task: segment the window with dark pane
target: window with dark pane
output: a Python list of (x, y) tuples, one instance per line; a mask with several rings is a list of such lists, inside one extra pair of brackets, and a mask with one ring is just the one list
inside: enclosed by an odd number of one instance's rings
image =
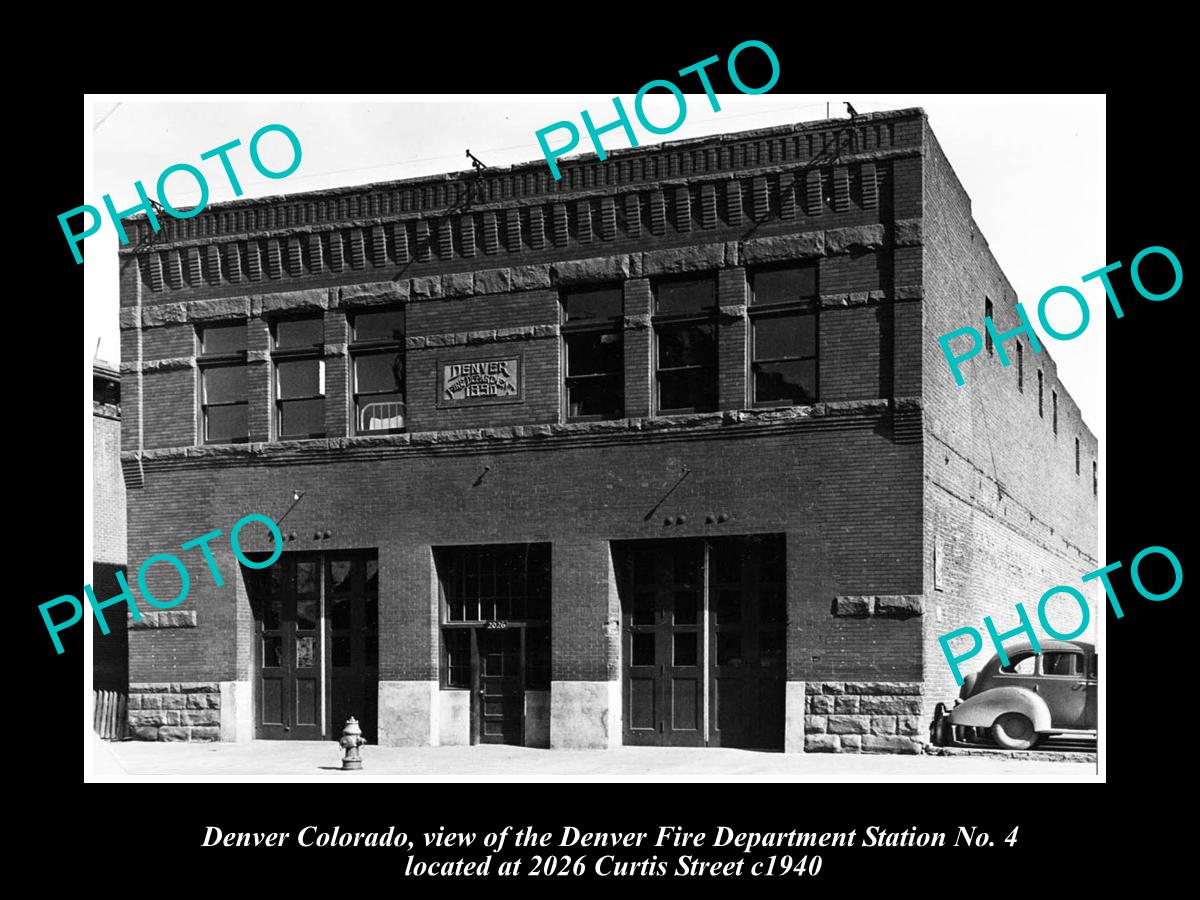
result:
[(717, 407), (717, 357), (716, 282), (713, 276), (700, 279), (674, 280), (655, 284), (656, 390), (656, 411), (664, 414), (714, 411)]
[(525, 689), (530, 690), (548, 690), (550, 674), (550, 614), (551, 576), (549, 543), (440, 548), (434, 550), (443, 603), (442, 638), (444, 653), (442, 664), (442, 684), (445, 689), (471, 687), (472, 655), (478, 640), (474, 632), (494, 628), (524, 631), (524, 657)]
[(464, 629), (443, 629), (442, 635), (445, 660), (445, 686), (451, 688), (460, 688), (465, 689), (470, 687), (471, 657), (471, 631)]
[(618, 285), (567, 290), (562, 297), (565, 388), (568, 421), (598, 420), (619, 418), (624, 414), (623, 307), (623, 288)]
[(817, 268), (813, 263), (805, 265), (761, 270), (751, 274), (751, 306), (749, 312), (751, 335), (752, 400), (755, 406), (774, 406), (808, 404), (818, 399), (818, 361)]
[[(994, 346), (991, 329), (985, 327), (985, 341), (986, 349), (989, 355), (994, 355)], [(984, 315), (986, 320), (994, 320), (994, 315), (993, 304), (990, 298), (985, 297)]]
[(199, 330), (200, 355), (197, 360), (199, 369), (202, 430), (204, 442), (222, 444), (247, 442), (249, 438), (246, 351), (246, 327), (244, 323), (207, 326)]
[(319, 317), (276, 321), (272, 327), (274, 347), (272, 352), (275, 372), (276, 435), (281, 440), (323, 437), (325, 433), (325, 405), (324, 362), (321, 357), (323, 342), (323, 320)]
[(352, 342), (350, 346), (356, 434), (387, 433), (404, 430), (406, 417), (404, 336), (405, 332), (404, 311), (400, 309), (359, 313), (353, 316), (351, 327)]

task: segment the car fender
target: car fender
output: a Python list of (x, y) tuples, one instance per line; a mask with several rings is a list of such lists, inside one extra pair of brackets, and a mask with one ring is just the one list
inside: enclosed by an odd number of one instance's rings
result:
[(1025, 688), (1013, 687), (1001, 687), (987, 690), (957, 705), (950, 713), (950, 723), (956, 726), (989, 727), (1004, 713), (1021, 713), (1029, 718), (1036, 732), (1048, 731), (1051, 727), (1051, 717), (1047, 704), (1039, 695)]

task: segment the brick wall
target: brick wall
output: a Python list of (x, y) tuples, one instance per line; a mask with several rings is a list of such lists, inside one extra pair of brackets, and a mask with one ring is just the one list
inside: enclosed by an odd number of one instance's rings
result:
[[(226, 540), (230, 525), (245, 513), (283, 514), (296, 489), (307, 493), (285, 521), (286, 550), (380, 549), (380, 680), (436, 679), (436, 593), (431, 546), (495, 542), (551, 542), (555, 571), (554, 680), (609, 680), (616, 675), (607, 541), (778, 532), (787, 536), (789, 594), (788, 679), (818, 683), (909, 683), (921, 678), (922, 616), (842, 615), (836, 599), (847, 595), (921, 595), (923, 579), (924, 458), (920, 437), (922, 278), (921, 115), (910, 111), (836, 124), (800, 125), (613, 154), (605, 164), (584, 157), (564, 163), (564, 181), (551, 187), (537, 165), (485, 174), (469, 191), (467, 176), (220, 205), (200, 224), (170, 221), (154, 245), (124, 251), (121, 316), (125, 389), (136, 409), (126, 423), (126, 459), (145, 470), (145, 484), (130, 494), (130, 560), (142, 560), (219, 527), (226, 534), (212, 545), (226, 585), (214, 586), (197, 551), (187, 554), (193, 593), (181, 608), (193, 616), (130, 632), (132, 680), (142, 684), (248, 680), (252, 667), (252, 616)], [(749, 411), (747, 280), (756, 267), (811, 259), (818, 263), (821, 403), (775, 411)], [(653, 418), (652, 282), (688, 272), (713, 274), (718, 284), (719, 399), (723, 414)], [(564, 286), (623, 283), (626, 420), (562, 425), (558, 293)], [(351, 438), (345, 315), (387, 304), (406, 307), (408, 434)], [(327, 440), (269, 444), (272, 409), (267, 323), (297, 311), (325, 316)], [(241, 317), (249, 322), (250, 446), (196, 448), (195, 327)], [(438, 365), (520, 353), (524, 365), (521, 403), (455, 407), (438, 406)], [(176, 587), (169, 568), (155, 568), (150, 587), (170, 598)], [(652, 517), (645, 517), (687, 467), (691, 474)], [(902, 434), (902, 414), (917, 433)]]
[[(937, 342), (938, 335), (969, 325), (982, 331), (985, 298), (992, 300), (996, 326), (1001, 332), (1018, 326), (1014, 303), (1018, 300), (1034, 318), (1037, 298), (1017, 298), (972, 217), (970, 200), (931, 131), (926, 130), (923, 234), (925, 314), (922, 350), (925, 409), (925, 562), (927, 601), (925, 648), (927, 696), (931, 701), (952, 699), (958, 690), (936, 637), (964, 625), (983, 630), (982, 616), (992, 615), (1001, 633), (1019, 624), (1013, 606), (1022, 601), (1036, 625), (1036, 602), (1049, 587), (1061, 584), (1083, 589), (1078, 578), (1096, 567), (1097, 510), (1091, 475), (1098, 445), (1057, 374), (1050, 352), (1031, 353), (1028, 337), (1023, 334), (1024, 390), (1019, 389), (1014, 340), (1004, 343), (1014, 363), (1007, 369), (985, 351), (964, 366), (965, 385), (957, 388)], [(1072, 631), (1079, 618), (1074, 603), (1059, 600), (1050, 606), (1050, 621), (1061, 631)], [(934, 555), (942, 547), (944, 588), (933, 588)], [(1045, 418), (1038, 417), (1037, 370), (1045, 376)], [(1059, 423), (1057, 436), (1052, 430), (1051, 389), (1058, 394)], [(964, 668), (972, 672), (993, 653), (985, 638), (985, 649)], [(1075, 438), (1081, 445), (1080, 475), (1075, 475)], [(1094, 635), (1095, 606), (1091, 630), (1080, 639)]]
[[(116, 573), (124, 570), (126, 559), (126, 505), (125, 486), (121, 468), (121, 409), (118, 397), (106, 396), (102, 393), (93, 400), (92, 436), (93, 440), (92, 467), (93, 510), (92, 515), (92, 585), (97, 597), (106, 598), (118, 592)], [(113, 616), (108, 635), (101, 634), (98, 621), (93, 620), (93, 690), (124, 692), (128, 685), (127, 640), (124, 616)], [(102, 385), (114, 376), (98, 370), (95, 377)]]

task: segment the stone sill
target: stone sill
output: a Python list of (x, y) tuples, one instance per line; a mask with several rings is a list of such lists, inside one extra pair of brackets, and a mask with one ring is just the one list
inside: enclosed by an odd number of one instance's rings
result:
[(340, 451), (349, 456), (371, 456), (360, 451), (380, 450), (386, 453), (407, 449), (499, 450), (511, 445), (568, 446), (591, 439), (650, 438), (657, 434), (702, 438), (718, 433), (752, 433), (767, 428), (792, 426), (815, 427), (822, 422), (875, 420), (891, 412), (919, 411), (923, 406), (919, 396), (894, 399), (832, 401), (805, 406), (732, 410), (712, 413), (649, 417), (589, 422), (533, 424), (447, 431), (414, 432), (370, 437), (361, 436), (278, 442), (178, 447), (122, 452), (121, 460), (166, 463), (177, 461), (222, 460), (277, 460)]

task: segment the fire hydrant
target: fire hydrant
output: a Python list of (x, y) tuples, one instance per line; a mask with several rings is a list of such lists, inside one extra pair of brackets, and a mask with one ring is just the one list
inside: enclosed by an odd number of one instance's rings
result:
[(359, 748), (368, 742), (362, 737), (361, 729), (356, 719), (352, 716), (348, 720), (344, 728), (342, 737), (339, 742), (340, 746), (344, 748), (345, 754), (342, 763), (342, 770), (362, 770), (362, 764)]

